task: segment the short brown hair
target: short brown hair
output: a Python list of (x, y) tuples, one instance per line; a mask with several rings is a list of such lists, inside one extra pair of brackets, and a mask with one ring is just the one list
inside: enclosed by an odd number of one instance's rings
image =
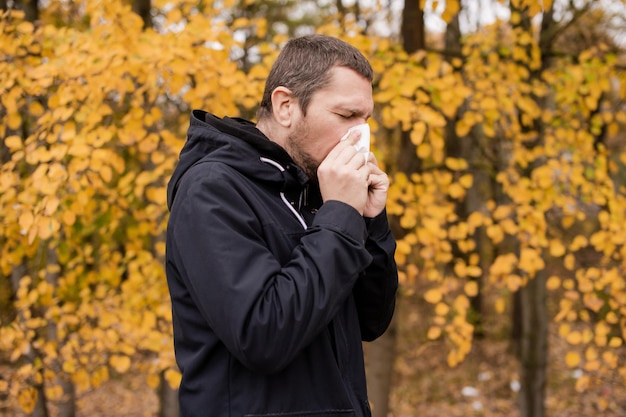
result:
[(325, 35), (315, 34), (291, 39), (285, 46), (274, 63), (267, 79), (261, 103), (257, 113), (258, 120), (268, 117), (272, 111), (271, 94), (277, 87), (282, 86), (288, 88), (299, 101), (302, 112), (306, 115), (307, 108), (313, 93), (327, 85), (330, 77), (329, 70), (337, 66), (350, 68), (371, 82), (373, 78), (373, 71), (369, 62), (361, 52), (351, 45), (339, 39)]

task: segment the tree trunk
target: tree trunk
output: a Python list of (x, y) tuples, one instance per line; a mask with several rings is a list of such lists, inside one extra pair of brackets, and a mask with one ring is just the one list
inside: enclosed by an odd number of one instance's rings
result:
[[(486, 156), (488, 153), (485, 149), (489, 142), (486, 138), (480, 125), (475, 126), (468, 137), (461, 138), (456, 135), (455, 125), (463, 113), (459, 112), (456, 116), (448, 120), (445, 132), (445, 143), (446, 155), (453, 158), (461, 158), (466, 160), (470, 166), (469, 170), (473, 177), (473, 185), (468, 191), (465, 200), (456, 204), (456, 213), (460, 219), (466, 220), (470, 214), (482, 210), (485, 204), (494, 197), (493, 184), (494, 180), (490, 174), (490, 162)], [(479, 228), (473, 236), (476, 243), (477, 251), (480, 260), (479, 265), (485, 274), (494, 257), (494, 249), (493, 244), (487, 236), (484, 228)], [(459, 55), (462, 50), (461, 35), (459, 18), (460, 10), (447, 25), (445, 35), (445, 50)], [(472, 278), (478, 285), (478, 293), (470, 299), (472, 314), (471, 321), (474, 326), (474, 337), (483, 337), (482, 314), (482, 277)], [(469, 264), (469, 254), (454, 248), (454, 257), (464, 259)]]
[[(546, 287), (547, 272), (544, 268), (528, 281), (518, 292), (515, 297), (514, 318), (519, 319), (518, 330), (522, 332), (518, 347), (520, 362), (520, 386), (519, 401), (521, 417), (545, 417), (545, 398), (546, 370), (548, 350), (548, 316), (546, 302)], [(517, 8), (511, 5), (511, 11), (519, 14), (521, 18), (516, 28), (528, 33), (532, 33), (533, 27), (527, 8)], [(534, 122), (533, 126), (525, 127), (524, 131), (533, 131), (537, 137), (536, 143), (527, 143), (528, 147), (539, 147), (543, 145), (544, 139), (544, 126), (541, 118), (537, 118)], [(541, 78), (541, 72), (547, 63), (544, 49), (541, 60), (542, 64), (541, 69), (532, 69), (529, 64), (527, 68), (530, 80)], [(541, 27), (541, 38), (552, 22), (552, 9), (545, 12)], [(543, 163), (540, 158), (527, 169), (523, 169), (522, 176), (530, 178), (532, 171)], [(532, 96), (540, 108), (545, 108), (547, 99), (537, 96)]]
[(132, 11), (141, 17), (143, 22), (143, 29), (151, 28), (153, 25), (151, 14), (151, 0), (133, 0), (132, 7)]
[(401, 32), (403, 47), (406, 52), (410, 54), (425, 48), (425, 33), (424, 14), (419, 0), (405, 0), (402, 16)]
[[(53, 383), (58, 386), (63, 390), (63, 395), (61, 399), (56, 402), (58, 406), (56, 416), (59, 417), (76, 417), (76, 391), (75, 386), (68, 375), (63, 372), (61, 364), (56, 361), (52, 370), (55, 376)], [(45, 278), (47, 283), (56, 289), (58, 285), (58, 281), (62, 272), (58, 260), (58, 255), (55, 249), (49, 247), (47, 251), (46, 265), (48, 266)], [(60, 343), (58, 339), (57, 326), (54, 321), (49, 321), (47, 325), (47, 339), (54, 342), (60, 347)], [(50, 268), (50, 266), (59, 266), (58, 268)], [(59, 271), (57, 272), (49, 272), (51, 271)]]
[(534, 279), (530, 280), (520, 291), (520, 300), (523, 307), (521, 316), (522, 322), (522, 335), (520, 347), (520, 357), (521, 367), (520, 371), (521, 387), (519, 395), (520, 417), (543, 417), (545, 413), (545, 398), (546, 370), (548, 350), (548, 330), (546, 300), (546, 271), (539, 271)]
[(522, 314), (523, 310), (521, 296), (521, 291), (517, 290), (512, 295), (512, 303), (511, 318), (512, 322), (511, 331), (511, 342), (513, 353), (521, 361), (521, 349), (523, 330), (523, 321)]
[[(402, 16), (401, 32), (403, 49), (409, 54), (415, 53), (416, 51), (425, 49), (425, 34), (424, 13), (419, 0), (405, 0)], [(420, 162), (416, 156), (415, 146), (411, 141), (409, 131), (400, 131), (400, 145), (398, 148), (397, 161), (398, 171), (404, 172), (408, 174), (419, 171), (421, 166)]]
[(76, 391), (74, 383), (70, 380), (59, 373), (60, 374), (56, 374), (56, 379), (55, 383), (62, 388), (63, 392), (63, 397), (57, 401), (57, 410), (56, 417), (76, 417)]
[[(37, 396), (34, 408), (29, 417), (49, 417), (46, 398), (43, 383), (33, 385)], [(27, 266), (24, 259), (21, 264), (14, 267), (11, 272), (11, 285), (14, 294), (17, 294), (22, 278), (27, 274)], [(36, 351), (30, 347), (26, 356), (27, 361), (34, 364), (37, 360)], [(23, 322), (26, 320), (24, 317), (22, 312), (18, 312), (18, 321)]]
[[(489, 143), (493, 140), (485, 136), (481, 125), (478, 124), (471, 129), (472, 140), (466, 140), (462, 142), (462, 154), (468, 162), (473, 179), (473, 183), (466, 196), (464, 210), (466, 220), (472, 213), (485, 211), (487, 202), (495, 199), (497, 185), (493, 174), (495, 168), (488, 155)], [(484, 328), (482, 318), (483, 310), (482, 293), (483, 281), (489, 274), (489, 269), (495, 258), (496, 249), (494, 243), (487, 235), (485, 226), (476, 229), (473, 236), (476, 246), (476, 252), (479, 256), (478, 265), (483, 273), (474, 279), (478, 287), (477, 295), (470, 297), (470, 303), (472, 314), (471, 320), (474, 327), (474, 337), (479, 338), (484, 337)]]
[(168, 382), (164, 377), (164, 375), (162, 372), (160, 379), (160, 385), (158, 394), (159, 400), (159, 417), (178, 417), (179, 413), (178, 390), (171, 388)]
[(14, 0), (14, 8), (25, 11), (25, 20), (32, 22), (39, 20), (39, 9), (37, 0)]
[(387, 417), (389, 410), (389, 395), (392, 382), (393, 370), (396, 354), (397, 327), (395, 316), (387, 331), (378, 339), (371, 343), (364, 343), (366, 366), (368, 372), (367, 385), (370, 403), (372, 408), (372, 417)]

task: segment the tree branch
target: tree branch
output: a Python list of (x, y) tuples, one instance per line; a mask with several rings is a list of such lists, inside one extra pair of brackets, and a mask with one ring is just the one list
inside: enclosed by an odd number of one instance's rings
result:
[[(574, 10), (572, 18), (567, 22), (564, 25), (560, 26), (557, 22), (553, 21), (555, 23), (546, 27), (542, 26), (542, 31), (540, 35), (540, 43), (543, 51), (543, 46), (552, 44), (555, 38), (577, 22), (581, 18), (590, 10), (593, 2), (590, 1), (581, 8), (580, 9), (576, 9), (571, 0), (570, 2), (570, 7)], [(549, 15), (552, 16), (551, 9)]]

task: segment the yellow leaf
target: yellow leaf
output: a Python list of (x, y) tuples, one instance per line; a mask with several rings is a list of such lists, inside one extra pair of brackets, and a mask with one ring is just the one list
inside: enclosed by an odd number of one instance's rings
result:
[(158, 387), (160, 383), (160, 379), (158, 375), (153, 373), (151, 373), (146, 378), (148, 386), (154, 389), (158, 388)]
[(13, 136), (8, 136), (4, 141), (6, 147), (12, 152), (14, 152), (23, 148), (23, 144), (21, 139), (20, 137), (16, 135), (11, 135)]
[(428, 331), (427, 336), (429, 340), (434, 340), (440, 337), (442, 332), (441, 328), (436, 326), (431, 326)]
[(422, 121), (417, 121), (413, 126), (413, 128), (410, 133), (410, 138), (412, 143), (416, 145), (420, 145), (423, 141), (425, 137), (427, 129), (426, 124)]
[(593, 294), (586, 294), (583, 298), (584, 305), (593, 311), (597, 313), (604, 305), (604, 301), (598, 297), (595, 293), (591, 293)]
[(34, 30), (34, 24), (28, 21), (22, 21), (17, 27), (17, 31), (22, 34), (26, 35), (32, 33)]
[(544, 165), (535, 169), (532, 173), (532, 177), (537, 183), (540, 188), (545, 189), (553, 187), (554, 170), (551, 166)]
[(49, 196), (45, 204), (44, 213), (46, 216), (50, 216), (56, 213), (56, 211), (60, 203), (60, 199), (54, 196)]
[(512, 274), (508, 276), (507, 275), (505, 283), (508, 289), (512, 292), (516, 291), (521, 287), (523, 283), (522, 279), (519, 275), (513, 274)]
[(489, 225), (486, 230), (487, 236), (491, 238), (493, 242), (493, 243), (497, 244), (501, 242), (504, 238), (504, 234), (502, 229), (500, 226), (496, 225)]
[(130, 368), (131, 362), (129, 357), (125, 356), (118, 355), (114, 355), (110, 358), (109, 362), (112, 367), (118, 372), (121, 373), (125, 373)]
[(599, 356), (597, 351), (594, 347), (590, 346), (585, 351), (585, 359), (588, 361), (592, 361), (597, 359), (598, 357)]
[(399, 240), (397, 243), (397, 252), (401, 254), (409, 254), (411, 251), (411, 245), (407, 242), (404, 240)]
[(104, 181), (108, 183), (112, 180), (113, 174), (112, 168), (108, 165), (103, 165), (100, 169), (99, 174), (100, 172), (100, 175), (103, 180)]
[(577, 392), (583, 392), (588, 389), (590, 383), (590, 379), (588, 375), (584, 375), (577, 379), (575, 386)]
[(461, 278), (465, 278), (467, 275), (467, 265), (462, 260), (461, 262), (457, 262), (454, 266), (454, 271), (457, 277)]
[(8, 127), (14, 130), (17, 130), (20, 126), (22, 122), (22, 118), (20, 114), (18, 113), (9, 113), (7, 117), (7, 123)]
[(459, 0), (446, 0), (446, 5), (441, 17), (446, 23), (449, 23), (456, 14), (458, 14), (460, 9)]
[(550, 276), (552, 277), (549, 277), (546, 283), (546, 288), (549, 290), (555, 290), (559, 288), (560, 288), (561, 283), (561, 279), (559, 277), (555, 276)]
[(435, 313), (439, 316), (443, 316), (447, 315), (450, 309), (450, 307), (446, 304), (442, 302), (438, 302), (435, 309)]
[(158, 144), (159, 138), (156, 134), (150, 133), (152, 134), (147, 135), (144, 139), (139, 142), (138, 147), (140, 152), (149, 154), (153, 152), (158, 148)]
[(440, 289), (438, 288), (434, 288), (429, 290), (424, 294), (424, 299), (428, 302), (432, 304), (435, 304), (441, 301), (442, 297), (442, 294)]
[(76, 214), (72, 211), (69, 210), (65, 210), (62, 214), (62, 220), (64, 224), (68, 226), (72, 226), (75, 222), (76, 218)]
[(580, 363), (581, 359), (580, 355), (576, 352), (571, 352), (571, 351), (566, 354), (565, 358), (565, 362), (568, 367), (571, 368), (577, 367)]
[(68, 360), (63, 362), (62, 367), (63, 371), (68, 374), (72, 374), (75, 373), (76, 369), (76, 365), (75, 361), (71, 360)]
[(452, 199), (458, 199), (462, 198), (465, 194), (465, 190), (462, 186), (457, 183), (455, 183), (450, 185), (448, 189), (448, 193)]
[(492, 97), (486, 97), (481, 101), (481, 105), (484, 110), (494, 110), (498, 108), (498, 103), (496, 99)]
[(457, 171), (464, 170), (468, 168), (468, 164), (467, 161), (461, 158), (455, 158), (447, 157), (445, 160), (445, 164), (447, 168), (453, 171)]
[[(162, 164), (166, 159), (166, 157), (165, 153), (158, 151), (156, 151), (151, 153), (151, 162), (156, 165)], [(123, 164), (123, 159), (122, 162)]]
[(467, 225), (472, 229), (474, 229), (484, 225), (485, 219), (482, 213), (478, 212), (474, 212), (469, 215), (467, 222)]
[(459, 184), (463, 187), (467, 189), (469, 189), (473, 184), (473, 177), (471, 174), (467, 174), (462, 176), (459, 178)]
[(557, 239), (553, 239), (550, 241), (549, 252), (550, 250), (550, 255), (554, 257), (560, 257), (564, 255), (566, 251), (565, 247), (561, 241)]
[(36, 390), (33, 388), (27, 388), (20, 391), (18, 395), (18, 402), (23, 411), (29, 414), (34, 410), (37, 400), (38, 395)]
[(47, 387), (45, 390), (46, 396), (47, 399), (55, 401), (61, 399), (63, 395), (63, 390), (61, 386), (59, 385), (55, 385), (51, 387)]
[(33, 225), (34, 221), (34, 217), (32, 213), (30, 212), (24, 212), (19, 216), (18, 223), (21, 229), (24, 230), (29, 230), (32, 225)]
[(464, 289), (465, 294), (470, 297), (474, 297), (478, 294), (479, 290), (478, 283), (475, 281), (470, 281), (465, 284)]
[(572, 241), (569, 246), (569, 250), (574, 252), (580, 249), (588, 246), (588, 240), (585, 236), (579, 235), (577, 235)]
[(70, 147), (68, 151), (68, 154), (73, 156), (80, 157), (88, 157), (91, 153), (93, 150), (93, 148), (84, 143), (74, 142)]
[(600, 367), (600, 362), (597, 360), (592, 360), (594, 361), (589, 361), (585, 363), (584, 368), (584, 370), (591, 372), (593, 372), (597, 371)]
[(37, 235), (40, 238), (44, 240), (48, 239), (54, 235), (60, 228), (60, 224), (56, 218), (45, 217), (47, 218), (40, 218), (38, 222)]
[(512, 12), (514, 13), (511, 13), (510, 20), (511, 24), (514, 26), (518, 25), (521, 21), (521, 17), (520, 13), (516, 12)]
[(85, 391), (90, 388), (90, 379), (89, 375), (85, 369), (81, 368), (76, 371), (72, 376), (72, 380), (75, 384), (79, 392)]
[(617, 369), (618, 367), (619, 360), (619, 356), (614, 353), (609, 351), (606, 351), (602, 353), (602, 358), (603, 362), (609, 366), (610, 368)]
[(37, 117), (41, 116), (44, 112), (44, 108), (38, 101), (34, 101), (29, 104), (29, 113), (33, 116)]
[(619, 322), (619, 318), (617, 316), (614, 311), (609, 311), (606, 315), (605, 319), (607, 323), (616, 324)]
[(101, 385), (109, 379), (109, 372), (107, 367), (105, 366), (100, 366), (96, 371), (92, 373), (90, 382), (92, 387), (97, 388), (101, 386)]
[(580, 332), (578, 331), (573, 331), (566, 335), (566, 339), (569, 344), (575, 345), (580, 344), (582, 341), (582, 336)]
[(156, 242), (154, 246), (155, 251), (158, 256), (163, 256), (165, 255), (166, 247), (165, 243), (163, 242)]
[(180, 385), (181, 377), (181, 373), (175, 370), (169, 369), (165, 372), (164, 376), (166, 381), (167, 381), (171, 388), (176, 389)]
[(506, 304), (503, 298), (498, 298), (496, 301), (496, 312), (499, 314), (505, 313), (504, 312), (506, 305)]
[(147, 199), (151, 202), (153, 202), (159, 204), (165, 204), (166, 192), (167, 191), (163, 188), (165, 187), (148, 187), (145, 191)]
[(470, 124), (466, 118), (463, 118), (456, 123), (455, 128), (455, 132), (458, 137), (464, 137), (468, 135), (473, 125), (474, 124)]

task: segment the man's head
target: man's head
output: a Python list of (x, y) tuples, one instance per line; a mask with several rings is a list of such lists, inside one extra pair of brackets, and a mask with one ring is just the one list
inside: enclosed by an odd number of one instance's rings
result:
[(373, 79), (373, 70), (367, 59), (353, 46), (339, 39), (328, 36), (315, 34), (301, 37), (290, 40), (283, 49), (274, 64), (267, 79), (263, 96), (257, 115), (258, 121), (270, 116), (272, 112), (272, 93), (277, 87), (282, 86), (288, 88), (299, 102), (303, 113), (305, 116), (312, 94), (327, 85), (330, 77), (330, 69), (334, 67), (343, 67), (353, 70), (371, 83)]
[(258, 116), (258, 127), (265, 135), (285, 148), (292, 158), (311, 178), (315, 179), (318, 166), (349, 128), (367, 121), (373, 110), (372, 87), (373, 71), (367, 59), (354, 47), (338, 39), (321, 35), (312, 35), (290, 40), (279, 56), (269, 75)]

